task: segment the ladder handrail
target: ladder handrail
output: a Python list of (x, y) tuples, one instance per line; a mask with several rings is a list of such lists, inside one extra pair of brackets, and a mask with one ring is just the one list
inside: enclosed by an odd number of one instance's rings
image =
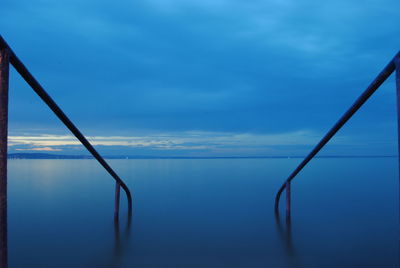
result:
[(2, 37), (0, 34), (0, 49), (8, 48), (10, 55), (10, 62), (16, 70), (22, 77), (55, 114), (82, 144), (116, 181), (117, 187), (120, 186), (123, 188), (126, 194), (128, 203), (128, 212), (131, 213), (132, 207), (132, 197), (129, 189), (122, 179), (115, 172), (95, 149), (85, 137), (66, 115), (50, 96), (48, 94), (40, 84), (29, 71), (21, 61)]
[[(280, 197), (283, 191), (290, 183), (296, 176), (308, 163), (329, 141), (341, 128), (359, 109), (369, 98), (395, 70), (395, 61), (400, 58), (400, 51), (399, 51), (367, 88), (344, 114), (320, 141), (288, 177), (278, 191), (275, 198), (275, 212), (278, 213), (279, 211), (279, 203)], [(290, 207), (289, 212), (290, 214)]]

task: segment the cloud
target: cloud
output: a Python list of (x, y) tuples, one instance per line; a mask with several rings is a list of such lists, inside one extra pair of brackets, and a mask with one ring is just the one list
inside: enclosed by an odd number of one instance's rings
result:
[(54, 151), (62, 151), (62, 149), (60, 149), (49, 147), (39, 147), (37, 148), (30, 148), (24, 149), (18, 148), (14, 150), (19, 151), (49, 151), (47, 152)]
[[(315, 144), (320, 136), (310, 131), (301, 130), (288, 133), (264, 134), (242, 133), (213, 132), (201, 131), (189, 131), (182, 133), (164, 133), (141, 136), (89, 136), (88, 139), (92, 145), (99, 146), (115, 146), (138, 147), (147, 147), (159, 150), (184, 149), (199, 150), (217, 148), (230, 148), (253, 147), (251, 148), (270, 146), (284, 146), (307, 145)], [(39, 135), (37, 136), (9, 136), (9, 146), (15, 146), (26, 145), (33, 146), (78, 146), (82, 144), (72, 135)], [(344, 141), (340, 137), (336, 139), (336, 144)], [(44, 147), (43, 149), (51, 149), (48, 147)]]
[[(306, 154), (317, 144), (324, 134), (308, 130), (298, 130), (293, 132), (271, 133), (249, 133), (196, 131), (151, 133), (134, 136), (91, 136), (87, 137), (91, 144), (101, 153), (107, 155), (136, 155), (169, 156), (276, 156), (289, 155), (293, 156)], [(394, 154), (396, 150), (396, 143), (390, 138), (375, 139), (368, 136), (352, 135), (339, 133), (328, 144), (323, 153), (329, 155), (355, 155)], [(73, 135), (49, 135), (9, 135), (9, 151), (61, 151), (68, 154), (87, 154), (86, 150)]]

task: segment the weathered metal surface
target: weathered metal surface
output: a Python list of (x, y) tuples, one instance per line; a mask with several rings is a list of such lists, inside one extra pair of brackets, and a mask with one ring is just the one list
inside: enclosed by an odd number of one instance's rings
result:
[(7, 267), (8, 258), (7, 257), (8, 253), (7, 242), (7, 147), (8, 125), (8, 96), (9, 74), (9, 50), (5, 47), (0, 47), (0, 267), (3, 268)]
[(2, 37), (0, 35), (0, 47), (5, 47), (9, 49), (10, 53), (10, 62), (16, 70), (31, 87), (37, 94), (66, 126), (94, 157), (120, 185), (124, 190), (127, 196), (128, 204), (128, 211), (132, 211), (132, 199), (131, 194), (129, 189), (126, 185), (108, 164), (94, 148), (79, 130), (72, 122), (64, 113), (38, 82), (10, 48)]
[(353, 104), (337, 122), (321, 140), (296, 168), (285, 181), (278, 191), (275, 198), (275, 211), (279, 211), (279, 203), (280, 197), (282, 193), (286, 186), (286, 182), (293, 180), (295, 177), (304, 167), (329, 141), (341, 128), (358, 110), (369, 98), (395, 70), (395, 65), (394, 60), (400, 56), (400, 51), (396, 55), (383, 70)]

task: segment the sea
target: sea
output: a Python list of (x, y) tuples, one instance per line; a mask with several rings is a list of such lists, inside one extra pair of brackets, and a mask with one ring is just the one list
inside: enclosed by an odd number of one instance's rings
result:
[(129, 218), (125, 193), (121, 190), (121, 206), (119, 222), (114, 221), (114, 205), (115, 181), (94, 159), (67, 159), (39, 160), (11, 159), (8, 163), (8, 245), (9, 267), (69, 267), (138, 267), (149, 268), (156, 267), (175, 268), (206, 267), (253, 268), (259, 267), (286, 268), (297, 267), (312, 268), (331, 267), (339, 268), (354, 267), (399, 268), (399, 184), (398, 159), (393, 157), (345, 158), (314, 158), (292, 182), (292, 214), (290, 220), (285, 217), (284, 194), (279, 215), (274, 213), (274, 202), (275, 194), (286, 178), (302, 159), (298, 158), (194, 159), (113, 159), (107, 161), (126, 183), (131, 190), (133, 197), (133, 212)]

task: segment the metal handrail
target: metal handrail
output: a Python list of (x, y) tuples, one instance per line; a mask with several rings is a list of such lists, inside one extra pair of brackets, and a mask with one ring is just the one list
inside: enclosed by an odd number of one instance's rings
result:
[(115, 192), (116, 196), (115, 213), (114, 215), (116, 220), (118, 218), (119, 208), (119, 187), (123, 188), (126, 194), (128, 203), (128, 212), (131, 213), (132, 209), (132, 197), (129, 189), (122, 179), (115, 172), (95, 149), (79, 130), (65, 114), (39, 83), (15, 54), (10, 47), (2, 37), (0, 34), (0, 49), (5, 49), (9, 50), (10, 62), (16, 70), (37, 94), (66, 126), (73, 134), (85, 147), (93, 156), (106, 170), (116, 181), (116, 190)]
[(290, 203), (290, 183), (296, 176), (308, 163), (329, 141), (341, 128), (359, 109), (369, 98), (382, 84), (394, 71), (396, 68), (400, 68), (400, 50), (395, 56), (372, 82), (367, 88), (359, 97), (354, 103), (343, 115), (337, 122), (320, 141), (289, 176), (285, 181), (278, 191), (275, 198), (275, 212), (279, 214), (279, 203), (280, 197), (282, 193), (286, 188), (287, 193), (286, 194), (287, 199), (286, 210), (287, 216), (290, 217), (291, 204)]

